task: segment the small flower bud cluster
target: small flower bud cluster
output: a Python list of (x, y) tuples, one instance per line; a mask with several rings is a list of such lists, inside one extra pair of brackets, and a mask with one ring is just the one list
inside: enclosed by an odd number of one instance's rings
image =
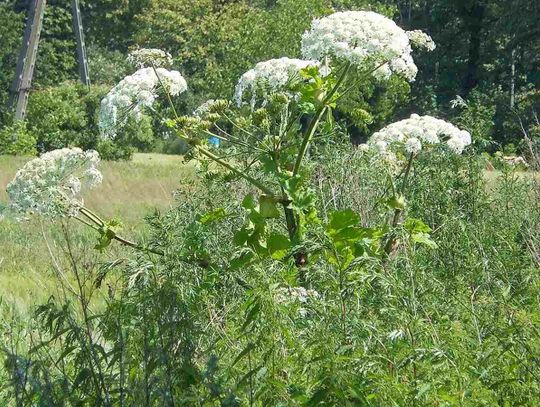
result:
[(10, 199), (10, 211), (23, 215), (38, 214), (51, 217), (74, 216), (78, 213), (79, 208), (84, 204), (81, 194), (84, 188), (91, 188), (102, 182), (102, 174), (97, 168), (100, 160), (97, 151), (84, 151), (78, 148), (65, 148), (46, 153), (26, 163), (16, 174), (15, 178), (7, 187), (7, 192)]
[[(275, 299), (276, 303), (284, 305), (290, 305), (299, 304), (303, 305), (308, 303), (311, 300), (317, 299), (320, 297), (319, 293), (315, 290), (310, 289), (306, 289), (303, 287), (281, 287), (276, 290), (275, 295)], [(301, 317), (306, 316), (307, 312), (306, 308), (300, 307), (298, 311)]]
[[(368, 69), (376, 69), (373, 74), (376, 78), (385, 79), (395, 73), (410, 81), (415, 79), (417, 72), (417, 68), (411, 55), (412, 50), (408, 35), (390, 19), (375, 12), (363, 11), (349, 11), (345, 12), (338, 12), (312, 22), (311, 29), (303, 34), (302, 41), (302, 53), (304, 58), (322, 61), (326, 57), (349, 61), (353, 65)], [(419, 34), (413, 34), (414, 39), (419, 38)]]
[(309, 299), (315, 299), (319, 297), (319, 293), (315, 290), (309, 289), (302, 287), (281, 287), (276, 290), (275, 299), (277, 303), (283, 304), (287, 304), (292, 303), (297, 301), (301, 303), (307, 303)]
[(170, 68), (173, 62), (172, 57), (169, 53), (159, 49), (151, 49), (143, 48), (132, 51), (128, 56), (127, 61), (138, 69), (143, 68), (151, 67), (160, 68)]
[[(469, 132), (461, 130), (452, 124), (440, 119), (429, 116), (420, 116), (414, 113), (410, 118), (391, 124), (379, 131), (373, 134), (368, 143), (368, 147), (375, 149), (381, 155), (395, 152), (401, 150), (408, 154), (416, 154), (422, 150), (423, 146), (428, 145), (436, 145), (444, 142), (448, 146), (450, 150), (457, 154), (461, 154), (467, 145), (471, 145), (471, 136)], [(361, 148), (366, 151), (366, 146)]]
[(411, 31), (407, 31), (406, 33), (409, 39), (412, 46), (421, 49), (428, 51), (435, 51), (436, 45), (432, 38), (427, 34), (420, 30), (413, 30)]
[(209, 99), (198, 107), (192, 114), (196, 117), (213, 122), (217, 121), (221, 116), (222, 113), (226, 110), (228, 106), (228, 102), (225, 100), (219, 100)]
[(234, 99), (239, 107), (243, 104), (247, 95), (250, 99), (251, 108), (254, 109), (259, 101), (264, 106), (271, 94), (280, 91), (286, 91), (287, 87), (294, 78), (300, 78), (299, 72), (303, 69), (312, 66), (318, 67), (320, 62), (296, 59), (285, 58), (273, 59), (259, 63), (252, 69), (244, 73), (239, 80), (236, 86)]
[(125, 124), (130, 116), (133, 116), (136, 120), (140, 120), (144, 109), (152, 106), (156, 99), (162, 84), (170, 95), (175, 96), (187, 90), (187, 83), (181, 74), (176, 71), (172, 71), (162, 68), (142, 68), (132, 75), (128, 76), (118, 83), (106, 96), (102, 101), (99, 117), (99, 125), (102, 136), (115, 138), (117, 129)]

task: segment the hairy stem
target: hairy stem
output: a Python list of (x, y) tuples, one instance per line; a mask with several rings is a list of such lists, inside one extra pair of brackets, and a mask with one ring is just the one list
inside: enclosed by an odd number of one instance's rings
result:
[[(100, 228), (104, 227), (105, 225), (104, 221), (97, 215), (92, 211), (85, 207), (81, 207), (79, 211), (88, 219), (92, 222), (97, 225), (97, 227), (93, 225), (89, 222), (83, 219), (78, 217), (74, 217), (74, 218), (87, 226), (91, 227), (95, 230), (100, 231)], [(125, 245), (133, 248), (139, 250), (148, 252), (159, 255), (165, 255), (162, 251), (145, 247), (135, 242), (129, 240), (115, 233), (112, 239), (113, 239)]]
[[(414, 157), (414, 153), (411, 153), (406, 167), (404, 172), (402, 184), (399, 191), (399, 192), (402, 197), (405, 191), (410, 173), (412, 168), (412, 164)], [(387, 241), (384, 248), (385, 254), (387, 256), (393, 251), (396, 241), (396, 236), (395, 232), (392, 232)], [(391, 228), (395, 228), (398, 224), (404, 209), (396, 208), (394, 212), (391, 224)]]

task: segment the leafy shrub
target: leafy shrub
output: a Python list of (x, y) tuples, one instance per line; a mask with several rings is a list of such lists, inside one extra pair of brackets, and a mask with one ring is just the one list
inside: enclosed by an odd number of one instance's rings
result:
[(10, 87), (14, 78), (18, 53), (22, 38), (22, 33), (24, 25), (24, 15), (21, 13), (16, 13), (7, 4), (0, 4), (0, 38), (2, 38), (2, 45), (0, 48), (0, 127), (8, 122), (8, 118), (6, 114), (5, 107), (8, 101)]
[(473, 137), (476, 146), (481, 150), (487, 150), (494, 142), (493, 138), (495, 127), (495, 116), (497, 107), (493, 100), (493, 96), (487, 95), (477, 91), (472, 91), (466, 101), (458, 99), (456, 109), (460, 110), (459, 115), (455, 118), (456, 123), (469, 131)]
[(36, 139), (33, 134), (27, 128), (27, 124), (22, 121), (18, 121), (10, 125), (6, 126), (0, 130), (0, 154), (15, 155), (34, 155), (37, 153), (36, 146)]
[(104, 159), (129, 159), (134, 151), (141, 150), (146, 152), (153, 144), (154, 140), (152, 127), (147, 118), (140, 123), (131, 122), (126, 128), (119, 132), (118, 137), (112, 142), (101, 138), (97, 124), (97, 116), (101, 100), (110, 88), (106, 86), (94, 86), (89, 89), (79, 84), (69, 84), (35, 91), (30, 96), (27, 120), (29, 129), (36, 136), (38, 149), (42, 152), (69, 146), (76, 146), (86, 149), (96, 149)]

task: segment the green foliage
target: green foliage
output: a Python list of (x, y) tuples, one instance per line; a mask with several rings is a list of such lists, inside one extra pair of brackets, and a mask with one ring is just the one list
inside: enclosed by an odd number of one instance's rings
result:
[[(286, 262), (270, 260), (233, 270), (228, 266), (235, 250), (229, 236), (243, 224), (243, 210), (234, 197), (249, 190), (243, 181), (225, 184), (212, 177), (203, 179), (204, 194), (192, 194), (188, 187), (179, 192), (177, 208), (149, 218), (153, 229), (152, 242), (167, 253), (164, 258), (134, 258), (124, 265), (107, 263), (82, 270), (88, 284), (83, 292), (98, 296), (94, 283), (104, 280), (114, 294), (97, 314), (91, 313), (87, 322), (97, 340), (86, 336), (84, 317), (72, 306), (65, 306), (54, 298), (37, 310), (34, 328), (40, 332), (42, 341), (30, 350), (6, 348), (6, 373), (25, 368), (31, 384), (21, 396), (51, 403), (69, 399), (73, 402), (103, 404), (108, 396), (111, 403), (140, 404), (148, 400), (158, 403), (242, 404), (279, 405), (389, 405), (492, 405), (502, 399), (514, 404), (533, 405), (538, 401), (537, 366), (530, 359), (539, 357), (537, 308), (534, 300), (540, 287), (532, 248), (538, 243), (538, 214), (529, 197), (531, 184), (511, 170), (485, 178), (482, 161), (473, 156), (457, 157), (432, 153), (417, 161), (408, 196), (410, 217), (404, 224), (405, 236), (430, 232), (439, 249), (406, 244), (383, 270), (368, 257), (350, 264), (346, 275), (320, 259), (310, 269), (311, 286), (320, 295), (305, 302), (277, 303), (278, 286), (286, 285), (294, 272)], [(328, 202), (339, 210), (329, 212), (323, 231), (332, 244), (322, 244), (345, 267), (348, 251), (365, 243), (365, 224), (376, 224), (384, 211), (369, 212), (384, 189), (371, 165), (348, 146), (338, 146), (324, 152), (326, 160), (314, 176), (321, 180), (318, 209), (323, 215)], [(288, 250), (287, 236), (272, 235), (267, 244), (277, 256)], [(50, 352), (64, 364), (63, 374), (49, 369)], [(198, 266), (186, 263), (186, 255), (196, 249)], [(2, 384), (8, 389), (20, 382), (15, 379)], [(257, 201), (249, 200), (243, 206), (256, 209)], [(111, 345), (105, 352), (103, 341)], [(362, 220), (356, 213), (363, 210)]]
[(2, 45), (0, 48), (0, 126), (8, 122), (5, 112), (5, 107), (9, 97), (9, 90), (14, 78), (19, 48), (22, 41), (22, 33), (24, 21), (23, 14), (14, 12), (7, 4), (0, 4), (0, 38), (2, 38)]
[(476, 146), (481, 150), (486, 150), (493, 142), (493, 135), (495, 127), (495, 122), (496, 106), (493, 102), (493, 98), (488, 95), (483, 94), (477, 91), (472, 91), (469, 98), (456, 108), (460, 110), (460, 114), (456, 117), (455, 121), (460, 127), (470, 132)]
[(81, 85), (67, 83), (63, 85), (34, 92), (30, 96), (27, 120), (29, 130), (36, 136), (38, 148), (41, 152), (71, 146), (76, 146), (86, 149), (96, 149), (104, 159), (129, 159), (134, 151), (147, 151), (153, 144), (154, 140), (151, 122), (147, 117), (137, 124), (132, 119), (128, 124), (118, 135), (115, 140), (103, 140), (99, 133), (97, 122), (98, 111), (101, 100), (108, 90), (107, 86), (94, 86), (89, 89)]
[[(344, 142), (353, 123), (362, 137), (387, 119), (409, 91), (408, 85), (394, 78), (385, 90), (368, 83), (347, 87), (357, 82), (359, 71), (339, 62), (326, 77), (315, 68), (307, 69), (281, 93), (275, 93), (256, 111), (221, 101), (205, 117), (171, 117), (161, 124), (191, 148), (187, 157), (196, 163), (199, 180), (196, 188), (188, 181), (178, 193), (176, 207), (147, 217), (151, 232), (140, 245), (119, 237), (119, 221), (106, 221), (82, 206), (78, 212), (99, 236), (96, 249), (104, 251), (120, 241), (136, 252), (98, 264), (92, 251), (70, 233), (70, 219), (62, 219), (64, 262), (54, 261), (62, 293), (36, 309), (35, 318), (18, 331), (16, 320), (3, 319), (8, 334), (0, 337), (4, 359), (0, 396), (14, 404), (73, 405), (371, 406), (390, 405), (536, 405), (539, 401), (539, 289), (540, 217), (535, 176), (525, 176), (510, 165), (502, 165), (499, 172), (485, 173), (485, 160), (468, 151), (460, 157), (441, 147), (381, 160)], [(298, 37), (311, 17), (326, 13), (329, 3), (279, 1), (218, 3), (206, 0), (191, 3), (166, 0), (117, 4), (101, 1), (110, 11), (104, 21), (136, 20), (137, 44), (166, 44), (192, 78), (197, 95), (230, 95), (234, 78), (255, 61), (298, 51)], [(128, 134), (113, 141), (98, 141), (94, 119), (100, 91), (68, 85), (33, 95), (30, 124), (44, 149), (73, 144), (97, 148), (110, 155), (150, 139), (136, 134), (151, 122), (128, 123)], [(451, 24), (437, 33), (442, 37), (463, 28), (467, 33), (469, 60), (463, 74), (463, 87), (471, 100), (457, 119), (479, 139), (488, 140), (494, 127), (494, 105), (472, 90), (479, 80), (478, 27), (483, 27), (487, 3), (437, 1), (431, 5), (409, 2), (410, 12), (422, 5), (437, 12), (455, 11)], [(209, 146), (209, 135), (224, 139), (219, 151)], [(434, 107), (432, 98), (422, 106)]]
[(34, 85), (42, 86), (46, 87), (59, 85), (67, 80), (72, 80), (78, 78), (75, 37), (73, 31), (73, 27), (70, 2), (66, 0), (55, 0), (47, 3), (39, 45), (34, 78)]
[(7, 126), (0, 130), (0, 154), (11, 155), (27, 155), (31, 156), (37, 154), (36, 145), (36, 139), (32, 132), (28, 131), (26, 122), (19, 121)]

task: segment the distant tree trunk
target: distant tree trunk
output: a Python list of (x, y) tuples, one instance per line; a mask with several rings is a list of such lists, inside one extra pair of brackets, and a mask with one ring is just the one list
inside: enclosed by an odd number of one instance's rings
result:
[(480, 59), (481, 39), (483, 24), (486, 8), (484, 4), (480, 2), (475, 2), (472, 4), (467, 4), (461, 8), (462, 15), (465, 23), (466, 29), (469, 35), (468, 60), (467, 68), (463, 84), (463, 92), (466, 96), (479, 82), (479, 69)]
[(515, 66), (515, 56), (516, 52), (514, 47), (511, 52), (511, 67), (510, 88), (510, 108), (513, 109), (515, 104), (515, 75), (516, 71)]

